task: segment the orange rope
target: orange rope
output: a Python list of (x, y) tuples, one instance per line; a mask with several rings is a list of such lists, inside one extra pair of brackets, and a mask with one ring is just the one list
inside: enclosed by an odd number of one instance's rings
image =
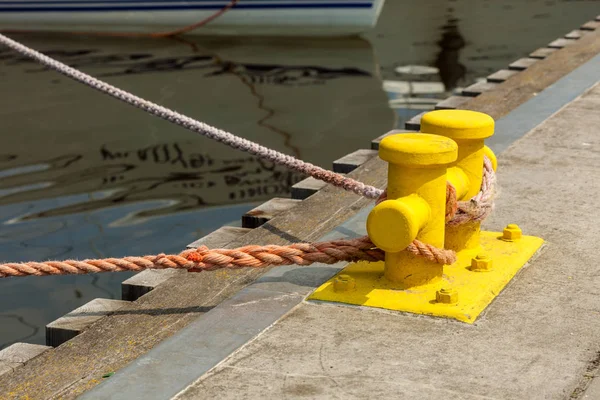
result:
[[(210, 16), (196, 23), (170, 31), (145, 33), (129, 32), (99, 32), (77, 31), (60, 32), (69, 34), (80, 35), (108, 36), (110, 37), (144, 37), (159, 38), (170, 37), (189, 32), (205, 25), (217, 18), (235, 6), (239, 0), (231, 0), (230, 2), (217, 12)], [(4, 33), (30, 33), (35, 32), (30, 30), (12, 29), (0, 31)]]
[[(315, 243), (298, 243), (285, 246), (272, 245), (262, 246), (252, 245), (234, 249), (209, 249), (205, 246), (184, 251), (177, 255), (167, 255), (163, 254), (138, 257), (95, 259), (79, 261), (75, 260), (0, 264), (0, 278), (32, 275), (36, 276), (49, 275), (79, 274), (126, 271), (141, 271), (145, 269), (161, 269), (172, 268), (185, 269), (190, 272), (198, 272), (225, 268), (264, 267), (296, 264), (305, 266), (314, 263), (332, 264), (344, 261), (348, 262), (363, 261), (373, 262), (385, 260), (385, 252), (374, 245), (367, 235), (356, 239), (346, 240), (337, 240)], [(488, 214), (491, 208), (494, 191), (495, 177), (490, 161), (486, 158), (484, 162), (484, 174), (481, 191), (469, 202), (458, 202), (455, 189), (449, 182), (446, 187), (446, 224), (453, 224), (458, 218), (459, 224), (474, 220), (481, 220)], [(449, 265), (456, 261), (456, 253), (451, 250), (441, 249), (415, 239), (406, 249), (409, 253), (437, 263)], [(385, 189), (377, 200), (377, 204), (387, 199), (387, 192)], [(473, 210), (465, 210), (468, 204)]]
[[(265, 246), (247, 246), (235, 249), (209, 249), (205, 246), (184, 251), (177, 255), (167, 255), (163, 254), (138, 257), (133, 257), (98, 259), (16, 263), (0, 264), (0, 278), (24, 276), (33, 276), (79, 274), (127, 271), (141, 271), (147, 269), (165, 269), (169, 268), (184, 269), (190, 272), (198, 272), (226, 268), (261, 267), (288, 265), (296, 264), (305, 266), (314, 263), (332, 264), (344, 261), (348, 262), (363, 261), (373, 262), (385, 260), (385, 253), (374, 245), (367, 236), (355, 239), (330, 241), (317, 243), (298, 243), (286, 246), (271, 245)], [(456, 260), (456, 254), (452, 251), (438, 248), (415, 240), (407, 249), (410, 253), (443, 264), (453, 264)]]

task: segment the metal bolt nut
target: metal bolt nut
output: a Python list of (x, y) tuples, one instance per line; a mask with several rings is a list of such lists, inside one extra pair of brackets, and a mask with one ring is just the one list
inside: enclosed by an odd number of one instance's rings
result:
[(505, 241), (515, 241), (521, 239), (522, 236), (522, 232), (518, 225), (514, 224), (509, 224), (504, 228), (503, 232), (503, 236), (502, 239)]
[(458, 302), (458, 292), (455, 290), (446, 288), (442, 288), (436, 292), (436, 301), (439, 303), (449, 304), (453, 304)]
[(355, 279), (348, 275), (343, 274), (336, 277), (333, 282), (333, 287), (335, 292), (341, 292), (348, 291), (352, 290), (356, 288), (356, 284)]
[(479, 272), (490, 271), (492, 268), (492, 260), (488, 255), (484, 254), (480, 254), (473, 258), (472, 257), (471, 264), (471, 268), (469, 268), (473, 271)]

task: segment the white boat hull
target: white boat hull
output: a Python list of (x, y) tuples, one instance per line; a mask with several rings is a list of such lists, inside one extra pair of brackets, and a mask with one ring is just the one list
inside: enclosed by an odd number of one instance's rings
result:
[[(217, 13), (231, 1), (228, 0), (0, 0), (0, 30), (111, 32), (157, 32), (173, 30), (199, 22)], [(274, 35), (312, 36), (319, 35), (332, 36), (361, 34), (375, 26), (385, 0), (240, 0), (236, 5), (205, 25), (193, 31), (194, 34), (215, 35), (250, 35), (255, 36)]]

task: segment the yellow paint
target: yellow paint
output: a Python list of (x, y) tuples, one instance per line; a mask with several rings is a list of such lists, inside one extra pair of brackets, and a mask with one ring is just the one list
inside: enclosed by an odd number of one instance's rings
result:
[(470, 181), (466, 174), (465, 174), (463, 170), (457, 167), (452, 167), (447, 169), (447, 180), (453, 185), (456, 190), (457, 199), (461, 199), (464, 198), (469, 189)]
[(436, 292), (436, 301), (437, 303), (448, 304), (454, 304), (458, 302), (458, 293), (456, 290), (449, 288), (443, 288), (437, 291)]
[(505, 241), (513, 241), (521, 239), (522, 235), (522, 232), (519, 226), (515, 224), (510, 224), (505, 227), (503, 231), (503, 235), (502, 239)]
[(342, 292), (354, 290), (356, 286), (355, 279), (350, 276), (342, 274), (335, 277), (333, 284), (333, 290), (336, 292)]
[(388, 173), (387, 200), (381, 203), (372, 210), (367, 221), (367, 229), (369, 236), (375, 245), (386, 250), (385, 267), (385, 277), (399, 288), (413, 287), (438, 281), (442, 278), (443, 266), (413, 255), (404, 250), (415, 238), (438, 247), (444, 247), (444, 237), (446, 185), (447, 180), (446, 171), (448, 165), (457, 159), (457, 146), (454, 141), (437, 135), (419, 134), (399, 134), (384, 138), (380, 143), (379, 152), (380, 157), (389, 163)]
[(488, 157), (490, 160), (492, 164), (492, 167), (494, 171), (497, 171), (498, 163), (497, 158), (495, 154), (492, 150), (492, 149), (487, 146), (484, 146), (484, 155)]
[[(467, 201), (480, 191), (483, 172), (483, 158), (486, 153), (484, 140), (494, 134), (494, 120), (488, 114), (466, 110), (437, 110), (425, 114), (421, 120), (421, 132), (444, 136), (454, 140), (458, 145), (458, 156), (449, 173), (450, 182), (457, 188), (457, 200)], [(445, 234), (445, 248), (457, 251), (470, 250), (473, 256), (481, 250), (480, 241), (480, 222), (472, 222), (458, 226), (447, 226)], [(465, 174), (458, 179), (458, 170)]]
[[(511, 242), (502, 240), (503, 233), (493, 232), (481, 232), (482, 246), (487, 256), (493, 260), (494, 269), (483, 272), (472, 270), (472, 255), (468, 252), (458, 252), (458, 261), (451, 266), (445, 266), (443, 278), (433, 284), (401, 290), (396, 283), (391, 282), (384, 277), (384, 262), (373, 263), (363, 262), (349, 264), (341, 273), (354, 279), (356, 286), (352, 292), (334, 292), (333, 287), (334, 278), (325, 283), (310, 295), (308, 299), (358, 305), (454, 319), (472, 324), (515, 275), (542, 246), (544, 240), (530, 236), (523, 236), (518, 240)], [(456, 304), (439, 303), (436, 298), (442, 289), (456, 293)]]
[(387, 252), (398, 252), (403, 250), (416, 238), (418, 234), (427, 224), (431, 215), (431, 209), (426, 201), (416, 194), (407, 196), (392, 200), (387, 200), (375, 206), (369, 215), (367, 221), (367, 230), (371, 239), (378, 247)]
[(476, 272), (482, 272), (491, 271), (493, 267), (493, 259), (487, 254), (482, 253), (471, 259), (471, 265), (470, 270)]

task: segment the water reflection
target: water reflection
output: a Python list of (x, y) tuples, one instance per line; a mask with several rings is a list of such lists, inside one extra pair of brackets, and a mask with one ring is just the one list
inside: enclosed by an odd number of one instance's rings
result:
[(442, 27), (443, 31), (442, 39), (437, 43), (441, 49), (437, 56), (435, 64), (439, 71), (439, 75), (447, 92), (456, 88), (465, 77), (466, 73), (466, 67), (460, 61), (460, 52), (465, 46), (465, 41), (458, 28), (458, 20), (453, 18), (448, 21), (447, 24)]
[[(15, 261), (133, 255), (180, 251), (185, 245), (225, 224), (237, 224), (242, 213), (270, 197), (288, 195), (292, 185), (305, 177), (219, 144), (120, 103), (71, 81), (17, 54), (1, 52), (2, 92), (11, 96), (0, 96), (3, 132), (15, 132), (2, 137), (0, 164), (0, 216), (3, 223), (0, 244), (1, 258)], [(370, 42), (359, 38), (318, 40), (238, 39), (206, 38), (183, 42), (164, 40), (123, 40), (55, 35), (51, 37), (27, 36), (16, 38), (68, 64), (153, 101), (281, 151), (328, 168), (332, 160), (366, 145), (371, 138), (394, 127), (395, 115), (387, 105)], [(5, 345), (28, 335), (30, 341), (43, 342), (43, 329), (25, 333), (26, 327), (39, 327), (94, 297), (118, 298), (119, 284), (129, 273), (89, 276), (12, 279), (0, 282), (2, 302), (0, 316), (11, 321), (1, 324), (0, 341)], [(11, 315), (26, 316), (25, 325)]]

